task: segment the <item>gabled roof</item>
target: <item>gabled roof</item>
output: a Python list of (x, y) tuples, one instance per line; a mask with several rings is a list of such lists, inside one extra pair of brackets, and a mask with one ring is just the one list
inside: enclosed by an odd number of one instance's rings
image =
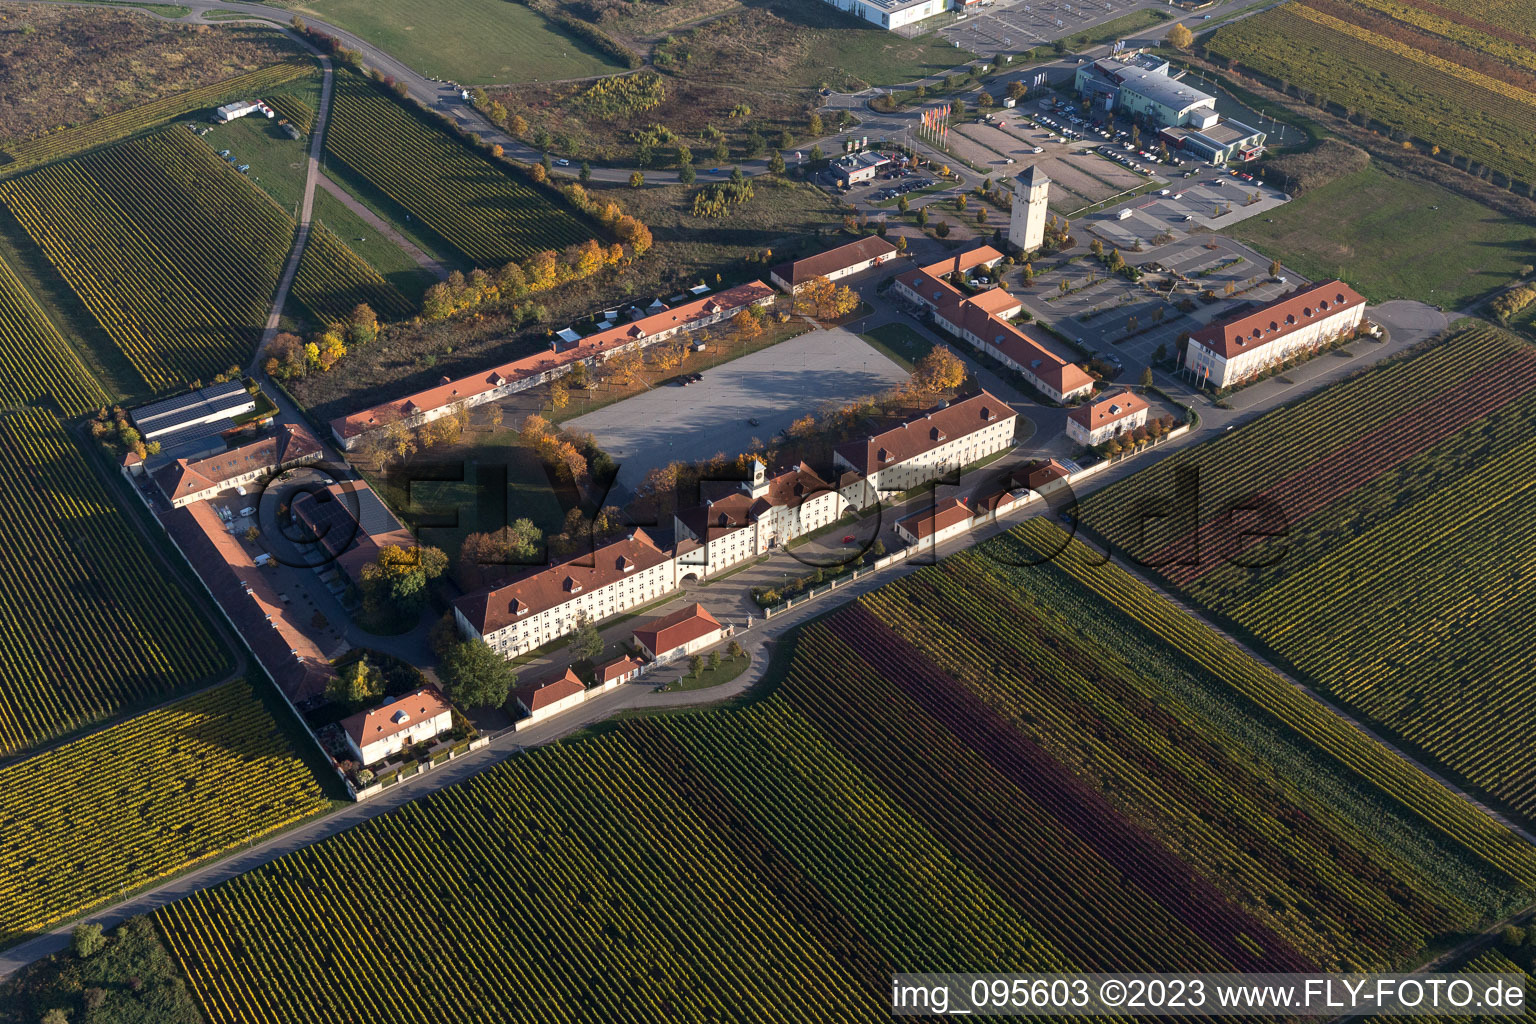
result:
[(627, 654), (619, 658), (598, 667), (596, 674), (599, 683), (606, 683), (622, 676), (629, 674), (639, 668), (644, 663)]
[(562, 350), (536, 353), (456, 380), (443, 379), (436, 387), (331, 420), (331, 428), (339, 438), (352, 438), (417, 412), (429, 412), (487, 392), (506, 383), (538, 375), (569, 364), (599, 356), (635, 340), (675, 329), (686, 329), (696, 321), (717, 315), (721, 310), (735, 311), (772, 297), (774, 291), (758, 280), (719, 293), (655, 313), (629, 324), (619, 325), (597, 332)]
[(637, 529), (629, 536), (606, 544), (593, 551), (536, 571), (510, 583), (478, 591), (457, 599), (454, 604), (482, 636), (495, 632), (525, 617), (563, 604), (578, 593), (589, 593), (619, 580), (632, 573), (646, 570), (666, 562), (670, 556), (656, 547), (644, 530)]
[(329, 557), (335, 560), (354, 582), (361, 582), (362, 566), (377, 560), (380, 549), (387, 546), (414, 547), (417, 539), (394, 515), (364, 480), (332, 483), (318, 492), (301, 492), (290, 502), (290, 512), (310, 533)]
[(952, 497), (899, 520), (897, 524), (920, 541), (944, 530), (970, 520), (973, 516), (972, 511), (964, 501), (957, 497)]
[(1346, 284), (1337, 279), (1296, 289), (1264, 307), (1221, 322), (1213, 323), (1191, 334), (1191, 340), (1227, 359), (1258, 349), (1324, 318), (1363, 304), (1367, 301)]
[(942, 276), (956, 272), (964, 272), (979, 266), (992, 264), (1002, 259), (1005, 254), (988, 245), (984, 245), (924, 266), (922, 270), (933, 276)]
[(826, 276), (896, 252), (896, 246), (877, 235), (871, 235), (800, 260), (779, 264), (772, 269), (772, 274), (796, 287), (817, 276)]
[(300, 424), (286, 423), (279, 426), (276, 433), (242, 446), (200, 459), (177, 459), (159, 468), (154, 474), (157, 485), (172, 501), (210, 489), (219, 488), (227, 481), (252, 472), (273, 470), (291, 465), (303, 459), (322, 454), (321, 444)]
[(695, 603), (665, 617), (651, 621), (634, 631), (634, 636), (641, 645), (654, 656), (659, 656), (721, 629), (720, 623), (700, 604)]
[(1002, 400), (983, 390), (976, 394), (930, 410), (898, 426), (860, 442), (845, 442), (834, 450), (864, 475), (895, 465), (1002, 420), (1013, 419), (1018, 415)]
[(514, 695), (519, 703), (526, 709), (529, 714), (533, 714), (561, 700), (585, 691), (585, 683), (568, 667), (562, 676), (540, 681), (517, 688)]
[(776, 507), (793, 507), (816, 494), (833, 491), (833, 486), (821, 477), (804, 461), (769, 478), (763, 495), (754, 499), (750, 493), (750, 483), (744, 480), (737, 485), (744, 488), (694, 507), (676, 512), (678, 519), (697, 537), (713, 540), (750, 525)]
[(1150, 408), (1149, 404), (1139, 396), (1123, 389), (1112, 394), (1105, 394), (1093, 402), (1080, 406), (1069, 413), (1069, 418), (1090, 431), (1124, 420)]
[(451, 709), (445, 698), (435, 687), (428, 686), (390, 701), (376, 708), (347, 717), (341, 721), (340, 726), (359, 748), (400, 734)]

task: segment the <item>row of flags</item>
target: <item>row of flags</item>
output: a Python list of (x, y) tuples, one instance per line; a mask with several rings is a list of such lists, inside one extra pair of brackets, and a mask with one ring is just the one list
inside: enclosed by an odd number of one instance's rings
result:
[(921, 115), (921, 130), (927, 132), (932, 139), (941, 146), (945, 144), (949, 127), (949, 118), (950, 108), (948, 103), (925, 109)]

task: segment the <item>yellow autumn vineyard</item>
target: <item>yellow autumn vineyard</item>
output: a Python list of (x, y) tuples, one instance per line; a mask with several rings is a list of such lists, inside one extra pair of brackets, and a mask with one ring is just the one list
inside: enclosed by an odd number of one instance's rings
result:
[(324, 810), (328, 803), (311, 770), (298, 758), (275, 718), (247, 681), (237, 681), (149, 712), (0, 771), (0, 945), (85, 911), (106, 900)]

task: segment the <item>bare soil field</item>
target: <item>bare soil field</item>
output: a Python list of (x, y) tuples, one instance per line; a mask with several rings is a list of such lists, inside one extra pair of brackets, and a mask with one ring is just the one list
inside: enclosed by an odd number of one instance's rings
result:
[(0, 140), (15, 140), (86, 121), (262, 67), (298, 51), (292, 43), (274, 30), (257, 27), (213, 27), (167, 24), (139, 11), (44, 4), (17, 6), (0, 6)]

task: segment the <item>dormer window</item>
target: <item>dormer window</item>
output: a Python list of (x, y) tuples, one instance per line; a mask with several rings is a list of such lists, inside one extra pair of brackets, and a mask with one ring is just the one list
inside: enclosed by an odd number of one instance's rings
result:
[(396, 711), (391, 717), (391, 720), (394, 724), (399, 725), (404, 724), (410, 721), (410, 717), (407, 712), (403, 710)]
[(877, 451), (877, 457), (880, 462), (885, 462), (891, 460), (891, 453), (886, 449), (882, 447)]
[(580, 583), (571, 576), (566, 576), (564, 583), (564, 589), (570, 593), (579, 593), (583, 589)]
[(947, 438), (945, 433), (940, 428), (934, 427), (930, 433), (931, 437), (934, 441), (941, 442), (945, 441)]

